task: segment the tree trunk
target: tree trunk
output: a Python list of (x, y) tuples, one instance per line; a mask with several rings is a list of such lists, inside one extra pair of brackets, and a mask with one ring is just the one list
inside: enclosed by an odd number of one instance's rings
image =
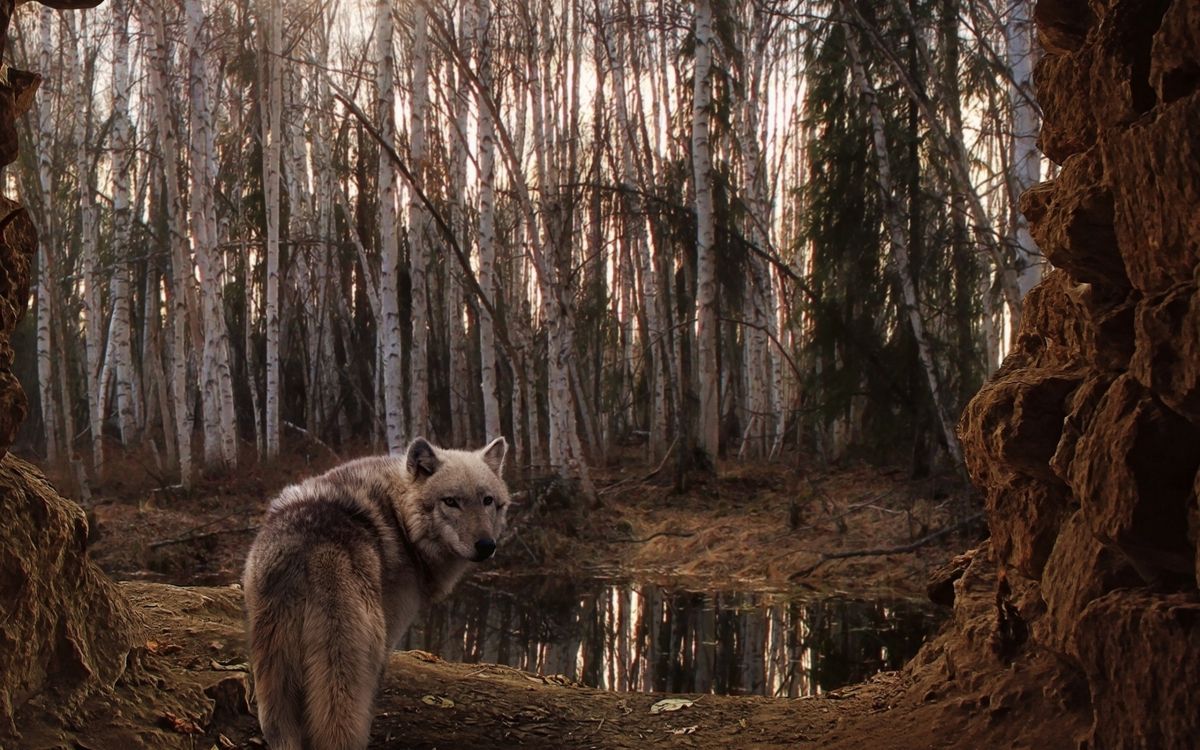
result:
[(85, 71), (79, 63), (87, 57), (87, 33), (86, 16), (81, 17), (79, 34), (75, 35), (74, 14), (68, 12), (65, 16), (73, 40), (67, 45), (68, 67), (79, 72), (74, 101), (77, 115), (73, 120), (73, 138), (75, 146), (77, 196), (79, 201), (79, 223), (80, 247), (85, 285), (84, 309), (86, 317), (84, 329), (87, 371), (85, 389), (88, 397), (93, 471), (97, 479), (102, 479), (104, 471), (104, 446), (103, 425), (105, 414), (105, 399), (100, 385), (104, 359), (102, 297), (96, 231), (96, 212), (93, 196), (91, 160), (87, 148), (88, 122), (91, 118), (93, 74), (90, 64)]
[[(479, 193), (479, 265), (478, 280), (483, 292), (493, 304), (498, 300), (495, 294), (495, 130), (491, 114), (481, 102), (478, 107)], [(487, 306), (479, 305), (479, 317), (482, 396), (483, 400), (485, 441), (502, 435), (497, 379), (494, 322)], [(481, 84), (486, 89), (492, 89), (491, 47), (488, 31), (491, 20), (490, 0), (478, 0), (476, 36), (476, 50)]]
[(1012, 79), (1009, 92), (1012, 118), (1009, 203), (1018, 254), (1016, 265), (1018, 289), (1022, 297), (1040, 281), (1044, 268), (1042, 256), (1029, 231), (1028, 221), (1017, 206), (1019, 195), (1039, 183), (1041, 155), (1037, 143), (1040, 126), (1039, 110), (1034, 100), (1033, 73), (1035, 58), (1033, 47), (1033, 26), (1030, 14), (1031, 0), (1013, 0), (1005, 27), (1006, 51)]
[[(282, 74), (282, 11), (279, 0), (263, 0), (260, 17), (265, 17), (263, 34), (266, 111), (261, 113), (261, 139), (263, 146), (263, 180), (267, 234), (266, 245), (266, 295), (265, 316), (266, 360), (265, 419), (264, 423), (266, 456), (270, 460), (278, 457), (280, 446), (280, 382), (281, 378), (280, 329), (280, 206), (283, 79)], [(293, 202), (297, 196), (292, 193)]]
[(698, 360), (697, 377), (699, 396), (697, 447), (707, 455), (709, 461), (714, 467), (719, 452), (720, 402), (717, 356), (718, 343), (717, 278), (710, 149), (710, 123), (712, 104), (711, 71), (712, 67), (713, 21), (711, 0), (697, 0), (694, 13), (695, 61), (691, 142), (697, 225), (697, 338)]
[[(469, 334), (465, 318), (465, 300), (467, 285), (463, 278), (464, 271), (447, 254), (446, 263), (448, 330), (450, 349), (449, 385), (452, 435), (452, 444), (465, 447), (471, 440), (471, 423), (470, 414), (473, 403), (467, 347)], [(453, 135), (451, 139), (451, 225), (459, 248), (470, 257), (467, 213), (467, 151), (471, 90), (462, 71), (455, 75), (453, 61), (447, 61), (448, 78), (453, 82)], [(473, 2), (468, 0), (461, 5), (462, 13), (459, 25), (458, 43), (462, 54), (467, 57), (471, 55), (475, 33)]]
[(889, 150), (883, 117), (874, 89), (867, 78), (852, 28), (847, 25), (845, 33), (855, 86), (869, 109), (877, 164), (879, 188), (890, 240), (892, 266), (901, 290), (911, 329), (918, 348), (918, 355), (925, 374), (933, 406), (939, 419), (947, 449), (956, 467), (963, 466), (962, 452), (952, 419), (941, 390), (936, 366), (918, 299), (910, 265), (907, 240), (904, 233), (904, 219), (894, 191)]
[[(37, 120), (38, 138), (35, 144), (40, 208), (37, 297), (37, 367), (40, 405), (45, 441), (46, 461), (53, 466), (60, 462), (63, 448), (59, 433), (59, 419), (53, 384), (54, 376), (51, 322), (53, 304), (55, 274), (52, 267), (51, 248), (57, 246), (57, 228), (54, 221), (50, 148), (53, 138), (52, 103), (44, 99), (37, 107)], [(39, 65), (42, 70), (50, 70), (53, 51), (51, 29), (55, 16), (50, 7), (43, 7), (39, 16)], [(69, 402), (64, 402), (63, 409), (69, 409)]]
[(193, 479), (192, 436), (193, 416), (192, 412), (193, 390), (189, 375), (189, 348), (188, 324), (192, 263), (187, 242), (186, 209), (182, 198), (178, 161), (179, 147), (178, 122), (167, 87), (172, 57), (166, 33), (165, 9), (160, 3), (144, 11), (149, 17), (143, 21), (153, 29), (152, 56), (148, 67), (161, 157), (161, 166), (165, 192), (165, 208), (172, 273), (172, 283), (167, 303), (172, 329), (171, 370), (171, 384), (176, 446), (181, 482), (185, 489), (190, 489)]
[(232, 393), (232, 379), (229, 367), (228, 330), (223, 307), (223, 262), (219, 255), (213, 194), (216, 173), (213, 146), (212, 108), (209, 101), (206, 40), (203, 36), (204, 18), (201, 0), (185, 0), (186, 31), (189, 60), (188, 82), (190, 106), (189, 161), (189, 211), (193, 248), (200, 276), (203, 349), (201, 372), (201, 397), (203, 409), (205, 464), (211, 467), (222, 465), (231, 469), (236, 467), (238, 456), (237, 435)]
[[(413, 437), (430, 434), (428, 387), (429, 308), (427, 286), (427, 220), (425, 208), (413, 190), (408, 219), (409, 258), (411, 289), (411, 311), (412, 341), (410, 355), (410, 433)], [(425, 187), (427, 150), (425, 129), (427, 116), (429, 51), (428, 44), (428, 12), (422, 3), (415, 3), (413, 10), (412, 81), (412, 100), (409, 129), (411, 170), (420, 187)]]
[(135, 159), (128, 109), (129, 103), (129, 15), (125, 0), (112, 0), (110, 7), (113, 23), (112, 98), (112, 123), (113, 241), (116, 250), (110, 283), (110, 301), (112, 308), (109, 333), (109, 349), (117, 399), (118, 421), (122, 443), (127, 447), (132, 446), (138, 431), (136, 416), (133, 364), (130, 265), (127, 259), (131, 254), (131, 215), (129, 188), (129, 179)]

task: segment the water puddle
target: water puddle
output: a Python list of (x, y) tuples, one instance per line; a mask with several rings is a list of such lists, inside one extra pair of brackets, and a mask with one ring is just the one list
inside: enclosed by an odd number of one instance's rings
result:
[(509, 578), (464, 582), (450, 599), (437, 606), (409, 632), (404, 648), (426, 650), (450, 661), (498, 663), (546, 675), (558, 674), (586, 685), (614, 690), (760, 695), (795, 697), (816, 694), (866, 679), (879, 671), (899, 668), (937, 628), (941, 616), (932, 606), (910, 601), (864, 601), (841, 598), (806, 598), (759, 592), (687, 592), (648, 584), (602, 580), (555, 581), (548, 578)]

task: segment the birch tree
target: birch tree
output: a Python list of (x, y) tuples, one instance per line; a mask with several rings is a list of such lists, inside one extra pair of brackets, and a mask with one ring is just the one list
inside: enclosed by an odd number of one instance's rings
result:
[[(267, 458), (275, 458), (279, 452), (280, 430), (280, 219), (280, 164), (281, 154), (283, 93), (282, 54), (282, 0), (266, 0), (260, 4), (265, 23), (263, 65), (265, 69), (263, 80), (266, 96), (266, 111), (262, 117), (263, 177), (267, 232), (266, 245), (266, 293), (265, 310), (266, 344), (265, 441)], [(293, 192), (293, 206), (298, 196)]]
[[(479, 171), (479, 225), (478, 236), (479, 258), (479, 283), (483, 293), (495, 301), (495, 241), (495, 128), (490, 111), (477, 94)], [(479, 315), (481, 374), (485, 438), (489, 440), (501, 435), (500, 411), (496, 369), (497, 365), (494, 323), (489, 307), (481, 304)], [(476, 49), (481, 87), (488, 91), (492, 90), (492, 54), (489, 32), (491, 25), (491, 0), (477, 0)]]
[[(379, 225), (380, 238), (379, 313), (381, 317), (380, 331), (386, 432), (387, 449), (393, 453), (402, 451), (405, 446), (405, 432), (402, 393), (401, 327), (398, 289), (399, 253), (397, 231), (399, 220), (398, 212), (397, 175), (392, 161), (381, 148), (378, 159)], [(375, 51), (377, 111), (382, 135), (389, 143), (395, 140), (396, 124), (395, 120), (394, 49), (393, 35), (394, 23), (392, 4), (386, 0), (378, 0), (375, 9)]]
[(114, 243), (116, 250), (110, 288), (110, 302), (112, 309), (108, 338), (109, 354), (107, 361), (111, 367), (116, 390), (118, 419), (122, 443), (128, 446), (133, 443), (137, 430), (133, 366), (130, 267), (126, 258), (130, 255), (132, 217), (130, 204), (129, 181), (134, 159), (132, 126), (129, 117), (129, 12), (124, 0), (115, 0), (110, 5), (113, 33), (112, 92), (112, 170)]
[(168, 86), (173, 57), (166, 30), (166, 11), (163, 3), (141, 8), (153, 36), (148, 74), (160, 148), (160, 161), (165, 198), (166, 221), (172, 276), (169, 304), (172, 340), (171, 355), (171, 386), (176, 434), (175, 439), (181, 484), (186, 489), (191, 489), (194, 473), (192, 452), (193, 402), (194, 388), (189, 373), (189, 300), (191, 296), (193, 263), (188, 246), (186, 215), (179, 170), (179, 153), (178, 116), (174, 109)]
[[(54, 295), (53, 280), (55, 276), (52, 266), (51, 249), (57, 244), (57, 235), (51, 207), (54, 202), (49, 148), (53, 138), (51, 99), (42, 96), (37, 103), (37, 119), (38, 139), (35, 145), (41, 224), (39, 228), (37, 294), (37, 369), (39, 385), (39, 399), (45, 436), (46, 460), (53, 465), (60, 461), (63, 448), (59, 433), (59, 418), (55, 400), (52, 337), (52, 312)], [(42, 7), (39, 17), (39, 69), (45, 71), (52, 70), (51, 58), (53, 49), (52, 35), (53, 11), (48, 7)]]
[(710, 0), (697, 0), (694, 11), (695, 63), (693, 78), (693, 102), (691, 144), (697, 230), (697, 335), (698, 357), (697, 377), (699, 386), (698, 445), (714, 466), (719, 452), (720, 400), (717, 364), (718, 332), (717, 287), (710, 145), (710, 123), (712, 102), (711, 77), (713, 48), (713, 14)]
[(1010, 168), (1011, 181), (1010, 200), (1013, 227), (1017, 249), (1017, 286), (1022, 297), (1041, 279), (1043, 266), (1040, 252), (1029, 230), (1028, 222), (1017, 206), (1017, 197), (1040, 182), (1041, 155), (1036, 144), (1040, 128), (1040, 120), (1033, 92), (1033, 72), (1035, 60), (1033, 45), (1033, 25), (1031, 17), (1031, 2), (1027, 0), (1014, 0), (1009, 6), (1009, 14), (1005, 24), (1006, 55), (1011, 74), (1009, 93), (1012, 121)]
[(874, 88), (868, 79), (853, 29), (847, 28), (845, 33), (856, 89), (866, 102), (870, 118), (877, 165), (879, 190), (883, 204), (892, 254), (891, 261), (903, 298), (912, 333), (917, 345), (919, 358), (926, 378), (933, 407), (937, 415), (948, 451), (957, 466), (962, 466), (962, 452), (955, 429), (955, 421), (949, 415), (941, 389), (937, 370), (913, 280), (902, 215), (895, 199), (890, 152), (883, 118)]
[[(410, 432), (413, 436), (426, 435), (430, 432), (428, 374), (429, 311), (427, 277), (428, 254), (427, 249), (428, 223), (424, 206), (412, 190), (407, 229), (408, 237), (412, 341), (410, 355), (410, 385), (409, 390)], [(426, 171), (426, 126), (428, 99), (429, 48), (428, 41), (428, 11), (422, 2), (413, 5), (412, 76), (409, 133), (411, 168), (419, 186), (424, 189)]]
[(208, 88), (207, 53), (202, 0), (185, 0), (185, 23), (189, 64), (188, 85), (190, 107), (189, 158), (189, 222), (193, 251), (200, 277), (203, 350), (200, 381), (204, 432), (205, 463), (210, 466), (236, 467), (238, 459), (237, 436), (228, 348), (228, 328), (223, 314), (222, 260), (219, 256), (213, 189), (216, 171), (212, 111)]
[(93, 170), (87, 147), (89, 142), (92, 107), (93, 64), (88, 58), (87, 14), (82, 15), (77, 34), (74, 13), (64, 15), (71, 38), (67, 51), (73, 58), (67, 68), (81, 72), (76, 79), (73, 103), (77, 116), (73, 118), (72, 137), (74, 146), (80, 251), (84, 283), (83, 308), (85, 312), (84, 334), (86, 366), (85, 388), (88, 398), (93, 472), (99, 479), (104, 473), (104, 442), (103, 427), (106, 400), (100, 385), (104, 358), (102, 339), (103, 322), (102, 281), (97, 254), (97, 224), (93, 193)]

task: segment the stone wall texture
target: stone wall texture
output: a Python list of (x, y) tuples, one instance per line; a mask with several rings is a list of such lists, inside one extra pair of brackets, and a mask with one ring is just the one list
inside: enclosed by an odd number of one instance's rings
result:
[(1196, 0), (1039, 0), (1034, 13), (1045, 54), (1034, 77), (1045, 119), (1040, 143), (1046, 155), (1062, 167), (1056, 178), (1026, 193), (1021, 206), (1054, 270), (1030, 295), (1013, 353), (967, 408), (959, 427), (970, 472), (986, 495), (993, 557), (1013, 589), (1022, 592), (1030, 641), (1023, 648), (1046, 650), (1087, 683), (1092, 730), (1079, 740), (1087, 748), (1200, 748), (1200, 506), (1200, 52), (1200, 3)]

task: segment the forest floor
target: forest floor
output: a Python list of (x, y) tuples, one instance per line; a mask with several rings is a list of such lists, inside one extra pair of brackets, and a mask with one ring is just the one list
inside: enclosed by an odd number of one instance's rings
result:
[[(449, 663), (419, 650), (393, 653), (377, 705), (370, 747), (374, 750), (486, 747), (563, 748), (625, 748), (670, 747), (724, 750), (731, 748), (825, 748), (839, 750), (884, 747), (901, 749), (1071, 747), (1085, 725), (1065, 714), (1053, 670), (1037, 662), (961, 666), (970, 674), (946, 675), (947, 654), (963, 643), (949, 630), (903, 671), (879, 674), (868, 681), (816, 696), (796, 699), (677, 694), (623, 693), (581, 687), (559, 677), (537, 675), (498, 665)], [(240, 587), (178, 587), (161, 583), (127, 582), (121, 586), (144, 623), (145, 640), (132, 648), (126, 671), (113, 691), (88, 699), (66, 727), (24, 723), (23, 748), (73, 747), (94, 750), (145, 748), (264, 748), (250, 700), (252, 693), (243, 642)], [(655, 710), (666, 697), (676, 710)], [(975, 592), (980, 602), (990, 597), (986, 587)]]
[[(555, 504), (516, 486), (518, 506), (510, 512), (510, 530), (493, 565), (520, 573), (631, 579), (693, 590), (808, 591), (853, 597), (924, 598), (927, 573), (977, 538), (984, 524), (972, 522), (977, 506), (961, 483), (949, 477), (911, 481), (902, 471), (861, 465), (818, 471), (780, 464), (731, 463), (722, 467), (719, 476), (679, 494), (670, 481), (639, 463), (629, 462), (596, 472), (597, 503)], [(93, 496), (91, 555), (117, 579), (158, 581), (181, 585), (219, 585), (237, 581), (257, 523), (272, 496), (285, 485), (329, 468), (333, 461), (294, 456), (288, 462), (240, 470), (236, 477), (205, 479), (189, 494), (161, 487), (152, 475), (133, 463), (110, 471), (115, 478)], [(892, 549), (892, 554), (861, 554)]]
[[(1044, 664), (968, 663), (960, 654), (981, 652), (957, 634), (990, 630), (995, 574), (986, 572), (957, 587), (959, 628), (947, 628), (902, 671), (876, 675), (867, 682), (800, 699), (604, 691), (500, 665), (451, 663), (419, 650), (392, 654), (373, 724), (372, 748), (531, 747), (850, 748), (1027, 747), (1070, 746), (1080, 725), (1060, 721), (1061, 703)], [(898, 472), (862, 467), (808, 473), (781, 465), (723, 466), (719, 481), (679, 495), (641, 466), (599, 472), (600, 506), (565, 514), (528, 498), (524, 514), (518, 513), (507, 565), (562, 575), (601, 575), (646, 578), (681, 587), (810, 590), (856, 596), (922, 596), (928, 572), (977, 541), (969, 497), (954, 480), (909, 481)], [(93, 556), (118, 580), (146, 626), (128, 659), (129, 667), (113, 692), (91, 697), (68, 727), (25, 724), (27, 747), (136, 748), (224, 748), (264, 746), (251, 706), (239, 573), (256, 519), (279, 486), (325, 467), (244, 470), (237, 480), (209, 481), (189, 497), (145, 489), (130, 469), (90, 509), (99, 529), (91, 548)], [(882, 548), (902, 548), (897, 553), (823, 560), (826, 555)], [(667, 697), (676, 710), (654, 710)], [(956, 530), (925, 543), (939, 528)]]

